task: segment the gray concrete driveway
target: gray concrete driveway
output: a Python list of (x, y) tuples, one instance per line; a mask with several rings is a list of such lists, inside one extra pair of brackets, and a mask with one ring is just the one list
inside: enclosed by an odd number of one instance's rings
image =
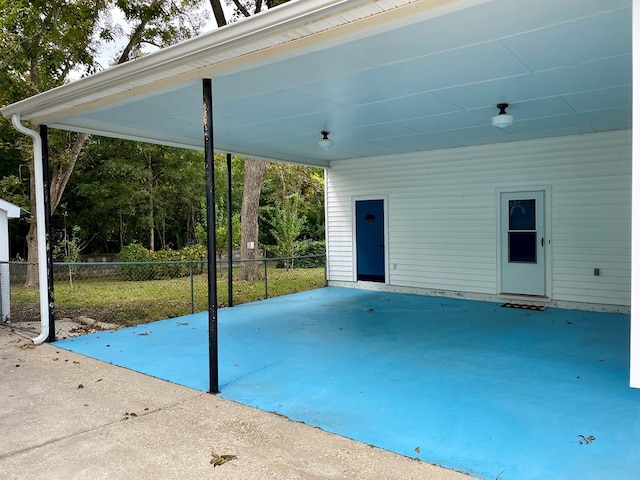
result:
[[(82, 356), (50, 345), (33, 346), (27, 338), (7, 327), (0, 327), (0, 476), (3, 480), (20, 479), (207, 479), (396, 479), (467, 480), (471, 477), (355, 442), (282, 417)], [(211, 463), (214, 455), (236, 455), (234, 459), (216, 467)]]

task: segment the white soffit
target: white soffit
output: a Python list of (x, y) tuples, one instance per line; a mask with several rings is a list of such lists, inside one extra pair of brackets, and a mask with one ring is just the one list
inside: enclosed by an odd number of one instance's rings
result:
[[(19, 112), (26, 119), (53, 127), (195, 148), (202, 147), (202, 77), (213, 79), (215, 149), (262, 158), (327, 166), (333, 160), (619, 129), (631, 128), (631, 0), (470, 0), (464, 1), (442, 0), (299, 0), (214, 32), (2, 109), (3, 115)], [(497, 113), (496, 103), (510, 102), (509, 112), (515, 116), (515, 123), (504, 131), (491, 127), (490, 118)], [(317, 148), (321, 130), (329, 130), (334, 146), (328, 152)]]

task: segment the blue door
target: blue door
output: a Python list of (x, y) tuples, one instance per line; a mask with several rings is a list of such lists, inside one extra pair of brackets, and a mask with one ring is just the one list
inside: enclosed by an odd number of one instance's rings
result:
[(384, 233), (384, 200), (365, 200), (355, 202), (356, 218), (356, 245), (357, 267), (357, 281), (385, 282), (385, 256)]

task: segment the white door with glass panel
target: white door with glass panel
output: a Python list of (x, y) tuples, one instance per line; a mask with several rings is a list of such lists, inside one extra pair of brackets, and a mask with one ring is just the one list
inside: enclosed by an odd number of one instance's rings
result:
[(501, 293), (541, 296), (545, 296), (545, 273), (544, 194), (544, 191), (501, 193)]

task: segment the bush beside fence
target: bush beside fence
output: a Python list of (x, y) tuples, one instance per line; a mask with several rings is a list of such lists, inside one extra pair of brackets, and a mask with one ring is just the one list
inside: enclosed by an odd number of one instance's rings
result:
[[(54, 263), (54, 294), (56, 319), (86, 316), (98, 321), (123, 325), (132, 325), (206, 310), (208, 303), (207, 263), (203, 261), (165, 261), (167, 262)], [(232, 297), (233, 304), (246, 303), (276, 296), (319, 288), (326, 285), (325, 255), (314, 255), (302, 257), (282, 259), (233, 260)], [(11, 290), (11, 322), (39, 321), (38, 287), (25, 287), (27, 264), (23, 262), (10, 262)], [(229, 270), (227, 261), (221, 261), (217, 263), (218, 275), (217, 284), (219, 305), (223, 307), (228, 305)], [(260, 278), (256, 280), (241, 280), (242, 265), (250, 262), (259, 263)], [(278, 268), (278, 264), (293, 265), (293, 268)]]

